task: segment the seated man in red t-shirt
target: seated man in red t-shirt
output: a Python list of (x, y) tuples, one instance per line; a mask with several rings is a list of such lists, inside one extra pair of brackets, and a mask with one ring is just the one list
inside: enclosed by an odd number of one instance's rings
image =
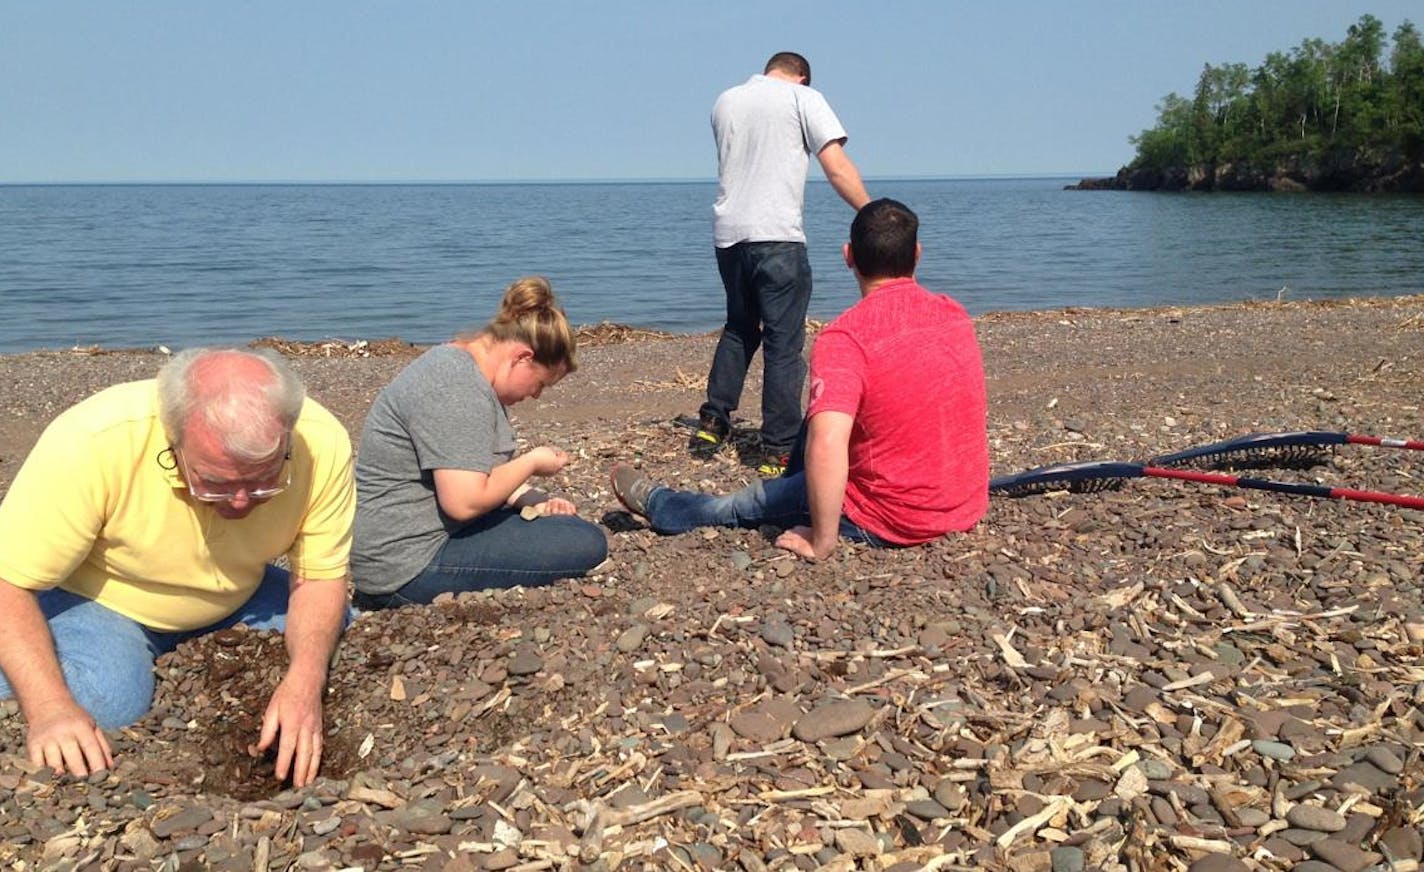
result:
[(836, 318), (817, 338), (811, 356), (810, 394), (803, 441), (804, 469), (795, 455), (785, 477), (755, 483), (726, 497), (679, 491), (654, 484), (627, 464), (612, 471), (614, 493), (624, 506), (662, 533), (682, 532), (700, 526), (754, 526), (764, 523), (787, 527), (776, 544), (813, 561), (830, 556), (840, 535), (877, 545), (914, 545), (972, 527), (988, 508), (988, 461), (985, 388), (981, 357), (971, 319), (956, 300), (924, 290), (912, 277), (920, 255), (917, 216), (900, 202), (882, 198), (860, 208), (843, 254), (859, 285), (862, 300)]

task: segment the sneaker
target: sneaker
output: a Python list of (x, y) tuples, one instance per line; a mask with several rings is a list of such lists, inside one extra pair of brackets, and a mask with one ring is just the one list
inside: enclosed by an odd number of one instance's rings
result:
[(760, 476), (767, 478), (777, 478), (785, 474), (789, 461), (789, 453), (776, 450), (765, 450), (758, 462), (757, 471)]
[(728, 439), (730, 435), (730, 425), (714, 416), (705, 414), (700, 416), (698, 428), (689, 440), (689, 449), (695, 453), (702, 454), (708, 454), (715, 453)]
[(648, 518), (647, 505), (649, 497), (655, 486), (653, 482), (639, 473), (634, 467), (626, 464), (618, 464), (611, 470), (611, 482), (614, 495), (630, 513), (644, 518)]

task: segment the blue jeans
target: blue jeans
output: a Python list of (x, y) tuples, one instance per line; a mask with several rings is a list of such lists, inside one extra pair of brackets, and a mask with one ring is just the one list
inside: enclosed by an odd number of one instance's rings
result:
[(805, 319), (812, 292), (812, 275), (805, 244), (792, 242), (745, 242), (716, 250), (717, 264), (725, 288), (727, 317), (708, 376), (707, 400), (698, 412), (730, 424), (732, 412), (739, 404), (750, 361), (760, 346), (764, 356), (761, 435), (763, 444), (774, 450), (784, 450), (791, 445), (802, 419), (801, 396), (807, 369), (802, 355), (805, 337)]
[(430, 603), (441, 593), (545, 585), (559, 579), (582, 576), (607, 558), (607, 539), (600, 528), (573, 515), (552, 515), (525, 522), (516, 510), (501, 508), (482, 516), (455, 532), (420, 573), (394, 592), (386, 594), (356, 594), (356, 606), (369, 610)]
[[(796, 471), (777, 478), (757, 481), (728, 495), (713, 495), (655, 487), (648, 496), (646, 505), (649, 524), (657, 533), (670, 534), (679, 533), (706, 526), (753, 527), (765, 524), (786, 528), (811, 523), (804, 471)], [(879, 547), (894, 547), (879, 537), (842, 516), (840, 520), (840, 536)]]
[[(101, 728), (114, 730), (142, 719), (151, 706), (155, 687), (154, 660), (161, 654), (173, 651), (181, 642), (242, 623), (259, 630), (285, 630), (289, 588), (289, 572), (269, 565), (258, 588), (245, 604), (228, 618), (197, 630), (177, 632), (158, 632), (87, 598), (56, 588), (38, 593), (39, 606), (47, 619), (65, 681), (75, 701), (93, 716)], [(0, 675), (0, 700), (14, 695), (8, 682)]]

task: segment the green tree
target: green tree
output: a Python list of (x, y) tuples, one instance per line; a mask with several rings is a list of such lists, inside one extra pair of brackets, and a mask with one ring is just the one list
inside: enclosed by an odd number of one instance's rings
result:
[(1298, 121), (1301, 140), (1308, 140), (1313, 135), (1325, 134), (1324, 124), (1333, 101), (1329, 71), (1333, 49), (1318, 37), (1302, 41), (1293, 56), (1291, 83), (1295, 113)]
[(1162, 168), (1187, 165), (1190, 161), (1189, 144), (1193, 119), (1193, 111), (1191, 103), (1175, 93), (1170, 93), (1157, 105), (1158, 121), (1155, 126), (1130, 139), (1137, 149), (1137, 156), (1133, 163), (1134, 167)]
[(1251, 102), (1248, 88), (1251, 76), (1247, 65), (1238, 63), (1214, 67), (1208, 64), (1199, 78), (1193, 109), (1196, 161), (1203, 162), (1239, 157), (1245, 146), (1243, 138), (1249, 136), (1249, 120), (1251, 113)]
[(1288, 139), (1294, 131), (1297, 115), (1296, 99), (1292, 89), (1293, 61), (1286, 55), (1278, 51), (1269, 54), (1263, 64), (1255, 69), (1251, 75), (1254, 127), (1253, 132), (1257, 146), (1263, 146), (1279, 139)]
[(1385, 100), (1386, 128), (1394, 132), (1404, 153), (1412, 160), (1424, 159), (1424, 45), (1419, 32), (1412, 23), (1407, 21), (1398, 27), (1393, 35), (1393, 47), (1390, 59), (1391, 75)]
[(1385, 40), (1384, 25), (1371, 15), (1363, 15), (1357, 24), (1350, 25), (1345, 39), (1330, 56), (1330, 80), (1334, 102), (1330, 115), (1330, 135), (1337, 145), (1366, 145), (1374, 132), (1382, 126), (1382, 93), (1381, 56)]

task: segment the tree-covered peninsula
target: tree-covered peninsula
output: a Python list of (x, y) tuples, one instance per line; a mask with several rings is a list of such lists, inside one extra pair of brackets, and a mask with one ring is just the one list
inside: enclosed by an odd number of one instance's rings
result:
[(1385, 26), (1375, 16), (1363, 15), (1338, 44), (1309, 38), (1289, 53), (1272, 52), (1255, 68), (1242, 63), (1205, 66), (1190, 99), (1171, 92), (1158, 106), (1158, 123), (1129, 140), (1136, 146), (1136, 158), (1111, 178), (1082, 180), (1077, 189), (1424, 192), (1424, 43), (1417, 28), (1407, 20), (1395, 29), (1387, 51)]

